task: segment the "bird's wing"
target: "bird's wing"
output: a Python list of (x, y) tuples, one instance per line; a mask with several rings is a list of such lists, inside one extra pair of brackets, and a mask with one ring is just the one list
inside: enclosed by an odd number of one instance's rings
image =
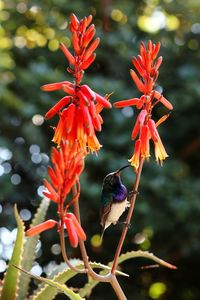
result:
[(105, 223), (107, 219), (108, 215), (110, 212), (113, 200), (113, 198), (111, 194), (110, 196), (110, 201), (106, 201), (108, 202), (100, 208), (100, 223), (104, 229), (105, 226)]

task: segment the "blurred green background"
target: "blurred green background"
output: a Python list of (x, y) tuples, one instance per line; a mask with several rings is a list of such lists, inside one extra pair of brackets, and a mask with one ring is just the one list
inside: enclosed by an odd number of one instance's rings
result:
[[(160, 133), (166, 147), (169, 157), (161, 168), (155, 164), (153, 153), (149, 163), (145, 164), (131, 228), (129, 230), (123, 251), (141, 249), (151, 251), (156, 255), (177, 265), (177, 271), (160, 268), (142, 270), (141, 266), (150, 263), (140, 259), (123, 264), (123, 271), (128, 272), (131, 277), (120, 281), (129, 299), (164, 299), (191, 300), (200, 299), (199, 275), (200, 265), (200, 198), (199, 156), (200, 146), (199, 124), (200, 72), (200, 2), (195, 0), (147, 0), (143, 1), (81, 0), (72, 1), (66, 0), (21, 0), (0, 0), (0, 70), (0, 214), (0, 270), (2, 277), (11, 254), (16, 231), (12, 207), (16, 202), (27, 227), (41, 199), (42, 180), (46, 175), (52, 136), (51, 122), (44, 122), (43, 115), (61, 97), (62, 93), (45, 93), (40, 90), (40, 86), (47, 83), (71, 79), (66, 71), (68, 63), (59, 49), (59, 42), (65, 42), (67, 46), (71, 46), (68, 24), (70, 12), (74, 12), (80, 18), (92, 13), (101, 44), (97, 50), (97, 59), (87, 72), (83, 81), (102, 94), (113, 92), (111, 102), (138, 96), (138, 92), (129, 74), (129, 69), (133, 67), (130, 58), (138, 53), (140, 41), (147, 42), (149, 38), (154, 42), (160, 41), (162, 45), (160, 53), (164, 58), (158, 82), (159, 87), (174, 106), (174, 110), (170, 117), (160, 128)], [(119, 110), (103, 111), (104, 122), (103, 131), (98, 135), (103, 147), (98, 156), (87, 157), (85, 172), (81, 178), (82, 188), (81, 201), (82, 221), (88, 237), (87, 246), (91, 259), (105, 263), (112, 260), (121, 230), (120, 225), (107, 229), (102, 246), (96, 245), (96, 234), (100, 234), (99, 215), (99, 205), (102, 180), (106, 174), (127, 163), (127, 159), (132, 156), (133, 146), (130, 137), (135, 117), (133, 108)], [(45, 276), (62, 260), (56, 230), (43, 233), (37, 249), (37, 261), (33, 270), (40, 275)], [(109, 285), (99, 284), (92, 294), (90, 299), (116, 299)], [(133, 187), (134, 173), (129, 170), (123, 173), (123, 180), (130, 191)], [(47, 215), (51, 218), (56, 218), (56, 207), (52, 203)], [(165, 113), (161, 106), (154, 111), (155, 120)], [(73, 250), (70, 255), (79, 257), (79, 250)], [(83, 280), (79, 276), (76, 284), (81, 284)], [(60, 295), (55, 299), (65, 299)]]

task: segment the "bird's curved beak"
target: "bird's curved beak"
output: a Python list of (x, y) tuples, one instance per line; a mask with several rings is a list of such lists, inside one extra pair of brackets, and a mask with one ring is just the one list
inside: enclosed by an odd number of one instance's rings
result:
[(122, 167), (115, 172), (116, 175), (119, 176), (121, 171), (125, 169), (126, 168), (130, 167), (132, 165), (128, 164), (130, 165), (126, 165)]

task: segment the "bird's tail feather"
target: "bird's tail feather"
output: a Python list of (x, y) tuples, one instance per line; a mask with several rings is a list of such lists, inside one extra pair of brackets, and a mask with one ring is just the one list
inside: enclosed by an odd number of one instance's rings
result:
[(106, 228), (105, 225), (103, 229), (102, 228), (101, 238), (100, 239), (102, 243), (104, 233)]

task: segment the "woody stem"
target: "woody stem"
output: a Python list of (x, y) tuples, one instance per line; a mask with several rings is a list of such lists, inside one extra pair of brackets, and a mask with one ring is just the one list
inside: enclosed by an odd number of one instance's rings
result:
[(82, 270), (77, 268), (71, 264), (67, 256), (65, 245), (64, 232), (64, 228), (62, 223), (59, 233), (60, 235), (60, 242), (62, 254), (64, 260), (68, 267), (74, 271), (80, 273), (86, 273), (86, 270), (84, 269)]
[(141, 158), (141, 159), (136, 177), (134, 184), (133, 190), (133, 194), (130, 200), (130, 206), (125, 223), (125, 225), (122, 232), (117, 248), (113, 262), (112, 268), (111, 271), (112, 274), (115, 274), (117, 268), (119, 255), (120, 255), (123, 245), (128, 229), (134, 209), (135, 205), (136, 197), (137, 197), (138, 187), (140, 182), (141, 174), (144, 162), (144, 158)]
[(60, 241), (60, 245), (63, 258), (65, 262), (68, 266), (68, 267), (76, 272), (81, 273), (86, 273), (86, 271), (85, 269), (81, 270), (72, 265), (69, 260), (67, 256), (66, 248), (65, 243), (64, 223), (63, 221), (64, 217), (64, 212), (65, 214), (63, 207), (63, 202), (61, 201), (62, 204), (59, 205), (59, 215), (61, 224), (60, 225), (59, 231)]
[[(91, 267), (89, 263), (88, 257), (84, 242), (81, 240), (79, 240), (79, 244), (81, 253), (85, 268), (88, 273), (93, 279), (98, 281), (101, 282), (107, 282), (111, 284), (119, 300), (127, 300), (127, 299), (117, 279), (115, 274), (108, 273), (107, 275), (100, 275), (94, 271)], [(78, 221), (79, 221), (80, 224), (80, 213), (79, 204), (78, 200), (73, 203), (74, 207), (74, 212)], [(74, 196), (75, 195), (77, 194), (77, 189), (75, 184), (72, 188), (72, 192)]]

